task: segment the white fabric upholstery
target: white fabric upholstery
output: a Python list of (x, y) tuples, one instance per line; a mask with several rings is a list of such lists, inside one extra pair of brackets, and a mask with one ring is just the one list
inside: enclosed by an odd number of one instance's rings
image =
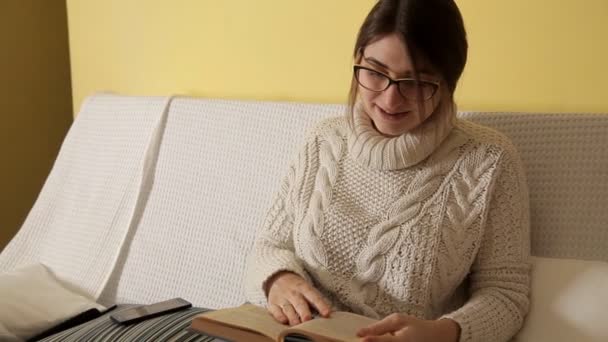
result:
[(0, 273), (10, 270), (22, 265), (40, 262), (45, 264), (62, 280), (80, 286), (89, 296), (98, 297), (112, 270), (130, 225), (146, 167), (147, 158), (155, 153), (152, 149), (155, 136), (159, 134), (168, 99), (148, 97), (125, 97), (110, 95), (97, 95), (88, 99), (66, 137), (53, 168), (34, 206), (17, 235), (4, 250), (0, 256)]
[[(240, 304), (244, 299), (241, 284), (244, 262), (256, 230), (260, 226), (289, 161), (310, 126), (322, 118), (344, 114), (345, 108), (337, 105), (303, 104), (180, 98), (171, 102), (166, 122), (162, 113), (169, 99), (99, 95), (88, 99), (67, 137), (54, 167), (37, 202), (19, 233), (0, 255), (0, 273), (26, 263), (43, 262), (62, 278), (77, 284), (91, 294), (101, 296), (102, 303), (145, 303), (180, 296), (192, 301), (194, 305), (216, 308)], [(519, 150), (526, 168), (530, 188), (533, 254), (544, 257), (598, 260), (608, 261), (608, 151), (608, 115), (566, 114), (460, 113), (462, 117), (496, 128), (510, 137)]]
[(608, 115), (598, 114), (541, 114), (519, 113), (462, 113), (461, 116), (484, 125), (496, 128), (510, 137), (520, 153), (525, 166), (530, 190), (532, 254), (536, 256), (608, 261)]
[(102, 298), (102, 302), (151, 302), (179, 295), (200, 306), (214, 308), (236, 305), (244, 301), (241, 287), (243, 266), (256, 230), (260, 225), (280, 180), (287, 169), (289, 158), (303, 139), (308, 127), (324, 116), (343, 115), (344, 107), (332, 105), (308, 105), (293, 103), (272, 103), (195, 99), (175, 99), (171, 106), (146, 206), (131, 242), (122, 257), (115, 275)]
[[(136, 226), (102, 298), (102, 303), (123, 302), (152, 302), (175, 296), (181, 296), (200, 306), (215, 308), (236, 305), (244, 301), (241, 285), (244, 262), (256, 230), (260, 225), (292, 155), (302, 141), (307, 129), (321, 118), (344, 114), (345, 107), (334, 105), (238, 101), (184, 98), (173, 100), (148, 192), (143, 195), (144, 209), (135, 220)], [(534, 251), (536, 255), (606, 260), (606, 250), (598, 246), (606, 246), (605, 213), (600, 205), (606, 190), (605, 155), (600, 151), (608, 134), (608, 116), (495, 113), (462, 113), (465, 118), (500, 129), (511, 137), (520, 150), (527, 168), (532, 195)], [(571, 192), (583, 204), (571, 203)], [(576, 242), (576, 247), (568, 248), (568, 242)], [(559, 170), (569, 170), (564, 176)]]
[(523, 327), (515, 340), (519, 342), (533, 342), (540, 341), (563, 342), (579, 341), (592, 342), (603, 342), (608, 341), (608, 326), (606, 322), (606, 312), (608, 305), (608, 263), (600, 261), (587, 261), (581, 260), (533, 257), (531, 305), (529, 314)]

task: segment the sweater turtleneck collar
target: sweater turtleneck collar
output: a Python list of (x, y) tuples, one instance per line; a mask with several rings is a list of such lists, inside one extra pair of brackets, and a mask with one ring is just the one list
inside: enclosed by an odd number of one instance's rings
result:
[(416, 165), (431, 155), (449, 134), (454, 126), (455, 114), (455, 105), (450, 101), (441, 101), (433, 114), (417, 127), (399, 136), (389, 137), (382, 134), (377, 130), (369, 116), (364, 110), (360, 100), (354, 107), (348, 143), (350, 153), (355, 160), (368, 167), (379, 170), (398, 170)]

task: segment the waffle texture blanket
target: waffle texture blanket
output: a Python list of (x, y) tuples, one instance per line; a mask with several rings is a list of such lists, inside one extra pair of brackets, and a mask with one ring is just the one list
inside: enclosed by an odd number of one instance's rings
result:
[(67, 135), (51, 172), (35, 204), (17, 235), (0, 255), (0, 272), (10, 270), (22, 265), (40, 262), (48, 266), (60, 278), (79, 287), (95, 299), (99, 296), (113, 269), (138, 207), (142, 185), (153, 163), (162, 133), (170, 98), (156, 97), (124, 97), (104, 94), (92, 96), (87, 100)]

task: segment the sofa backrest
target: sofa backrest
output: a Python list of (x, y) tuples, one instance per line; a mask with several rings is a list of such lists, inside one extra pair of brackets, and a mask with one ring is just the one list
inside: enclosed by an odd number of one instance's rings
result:
[(608, 115), (602, 114), (477, 113), (460, 113), (460, 117), (497, 129), (507, 135), (513, 142), (519, 151), (525, 167), (530, 191), (532, 255), (545, 257), (608, 261)]
[[(136, 213), (136, 227), (129, 236), (115, 270), (103, 294), (102, 302), (154, 302), (179, 295), (200, 306), (216, 308), (238, 305), (244, 301), (241, 284), (245, 258), (251, 246), (256, 229), (260, 226), (289, 161), (308, 128), (321, 118), (344, 114), (345, 108), (337, 105), (260, 102), (185, 98), (173, 100), (152, 175), (147, 187), (141, 212)], [(527, 170), (531, 193), (533, 255), (553, 257), (608, 260), (608, 227), (608, 211), (604, 210), (608, 193), (608, 155), (602, 147), (608, 146), (608, 115), (486, 113), (460, 113), (462, 117), (493, 127), (509, 135), (520, 151)]]
[(336, 105), (323, 105), (288, 103), (272, 103), (202, 99), (177, 99), (172, 101), (148, 191), (144, 196), (143, 212), (138, 213), (137, 225), (126, 243), (115, 270), (101, 298), (104, 303), (122, 302), (147, 303), (180, 296), (200, 306), (214, 308), (239, 305), (244, 299), (241, 289), (243, 265), (257, 229), (264, 219), (265, 213), (294, 152), (310, 126), (323, 117), (343, 115), (344, 107)]
[[(330, 105), (176, 98), (166, 110), (167, 99), (108, 95), (90, 97), (66, 138), (54, 167), (35, 205), (19, 233), (0, 255), (0, 272), (31, 262), (43, 262), (62, 277), (96, 297), (101, 293), (101, 303), (145, 303), (181, 296), (200, 306), (215, 308), (237, 305), (244, 301), (241, 284), (246, 256), (289, 161), (310, 126), (322, 118), (344, 114), (344, 106)], [(526, 169), (530, 191), (532, 228), (532, 253), (537, 256), (608, 261), (608, 114), (459, 113), (461, 117), (498, 129), (510, 137), (520, 152)]]

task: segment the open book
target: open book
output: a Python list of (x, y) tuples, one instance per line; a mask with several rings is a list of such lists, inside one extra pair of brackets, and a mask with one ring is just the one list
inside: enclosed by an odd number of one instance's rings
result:
[(348, 312), (332, 312), (329, 318), (317, 317), (311, 320), (291, 327), (277, 322), (266, 309), (250, 304), (243, 304), (242, 306), (203, 313), (193, 318), (190, 329), (197, 332), (224, 339), (237, 342), (243, 341), (260, 342), (290, 342), (311, 341), (318, 342), (357, 341), (361, 340), (356, 336), (357, 330), (376, 322), (376, 320)]

